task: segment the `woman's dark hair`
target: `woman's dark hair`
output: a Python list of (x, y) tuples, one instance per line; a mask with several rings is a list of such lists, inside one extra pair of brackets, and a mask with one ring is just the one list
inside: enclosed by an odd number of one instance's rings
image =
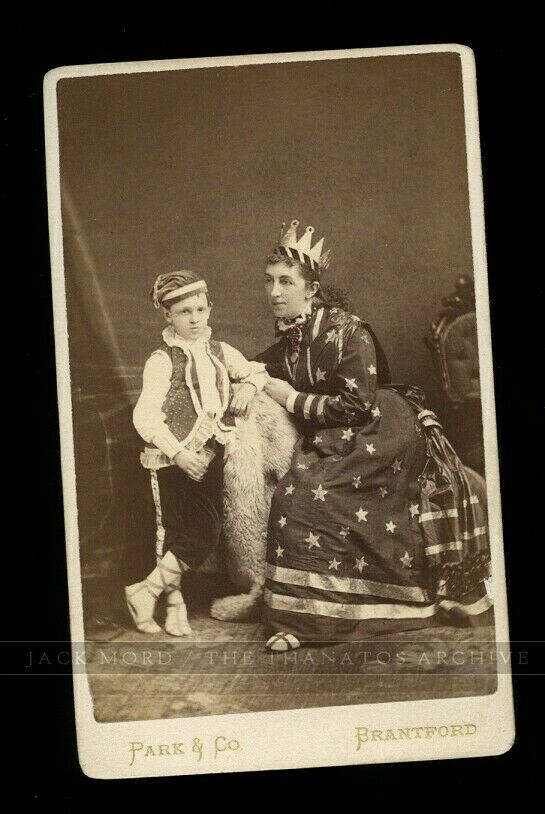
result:
[[(348, 292), (333, 285), (322, 286), (318, 273), (307, 265), (273, 251), (266, 259), (267, 265), (283, 262), (289, 267), (298, 266), (304, 279), (309, 283), (318, 282), (319, 288), (314, 298), (317, 304), (329, 307), (335, 307), (352, 314), (354, 313), (354, 308), (349, 298)], [(377, 378), (380, 384), (391, 383), (391, 376), (387, 358), (374, 332), (368, 324), (364, 322), (366, 329), (370, 334), (374, 344), (377, 362)]]

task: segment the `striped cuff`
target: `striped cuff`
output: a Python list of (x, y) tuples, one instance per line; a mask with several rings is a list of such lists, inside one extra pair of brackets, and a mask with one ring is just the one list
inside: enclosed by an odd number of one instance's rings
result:
[(295, 401), (299, 393), (295, 391), (289, 395), (286, 401), (286, 408), (288, 412), (293, 413), (295, 408), (294, 405), (295, 405)]
[(307, 420), (311, 419), (320, 423), (325, 423), (324, 416), (324, 408), (329, 397), (324, 395), (311, 394), (307, 393), (298, 393), (293, 404), (293, 411), (296, 416)]

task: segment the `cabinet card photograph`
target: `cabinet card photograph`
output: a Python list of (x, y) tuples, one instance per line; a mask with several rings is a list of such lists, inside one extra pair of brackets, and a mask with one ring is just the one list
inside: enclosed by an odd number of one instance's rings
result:
[(510, 748), (514, 735), (508, 639), (474, 56), (464, 45), (434, 45), (62, 67), (45, 77), (45, 125), (54, 319), (78, 750), (82, 770), (91, 777), (106, 778), (225, 772), (501, 754)]

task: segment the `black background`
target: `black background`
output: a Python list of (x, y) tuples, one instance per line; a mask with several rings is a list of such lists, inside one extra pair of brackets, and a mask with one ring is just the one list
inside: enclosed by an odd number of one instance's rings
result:
[[(392, 11), (388, 25), (359, 19), (334, 3), (319, 8), (262, 6), (253, 10), (209, 11), (203, 22), (186, 16), (116, 23), (87, 8), (84, 21), (59, 27), (33, 18), (5, 29), (14, 49), (2, 72), (8, 88), (2, 104), (7, 185), (3, 185), (4, 219), (4, 323), (9, 326), (4, 343), (4, 402), (4, 571), (2, 576), (4, 640), (68, 640), (69, 630), (52, 318), (43, 139), (42, 78), (48, 70), (62, 65), (250, 53), (457, 42), (474, 48), (477, 66), (496, 396), (511, 639), (515, 641), (543, 638), (541, 601), (545, 557), (542, 508), (543, 471), (543, 262), (529, 257), (529, 248), (541, 242), (542, 225), (534, 223), (532, 193), (541, 159), (537, 146), (541, 134), (533, 108), (539, 96), (527, 92), (534, 73), (528, 64), (534, 21), (500, 17), (481, 25), (458, 5), (449, 26), (439, 24), (435, 13), (405, 25)], [(18, 716), (12, 733), (3, 732), (10, 759), (25, 778), (17, 784), (15, 799), (21, 804), (54, 805), (58, 811), (74, 811), (105, 800), (129, 810), (134, 795), (147, 810), (182, 805), (206, 806), (212, 792), (225, 794), (223, 804), (233, 806), (243, 799), (260, 808), (274, 790), (276, 806), (288, 805), (294, 788), (330, 785), (337, 796), (349, 785), (358, 805), (369, 803), (372, 796), (391, 806), (396, 789), (408, 805), (436, 806), (445, 796), (464, 806), (470, 803), (477, 785), (489, 801), (522, 769), (526, 789), (540, 766), (537, 715), (540, 705), (541, 678), (515, 675), (517, 739), (512, 751), (501, 757), (436, 762), (129, 781), (93, 781), (82, 775), (77, 758), (71, 681), (69, 677), (23, 676), (3, 678), (4, 706)]]

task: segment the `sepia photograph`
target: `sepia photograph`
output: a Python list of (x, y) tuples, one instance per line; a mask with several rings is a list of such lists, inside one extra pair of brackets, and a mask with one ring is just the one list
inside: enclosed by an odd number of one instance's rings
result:
[[(478, 144), (471, 53), (459, 45), (61, 68), (46, 78), (46, 125), (55, 330), (73, 647), (81, 654), (79, 685), (84, 681), (94, 724), (128, 724), (288, 711), (296, 713), (342, 707), (372, 708), (434, 700), (492, 698), (508, 669), (496, 659), (507, 632), (484, 242)], [(165, 772), (176, 772), (174, 743), (149, 736), (126, 737), (126, 770), (150, 773), (148, 756), (173, 758)], [(445, 743), (476, 740), (478, 723), (445, 714), (425, 737)], [(420, 739), (419, 728), (375, 726), (373, 742)], [(218, 731), (214, 750), (239, 752), (242, 741)], [(362, 760), (370, 730), (363, 723), (354, 734), (355, 759)]]

